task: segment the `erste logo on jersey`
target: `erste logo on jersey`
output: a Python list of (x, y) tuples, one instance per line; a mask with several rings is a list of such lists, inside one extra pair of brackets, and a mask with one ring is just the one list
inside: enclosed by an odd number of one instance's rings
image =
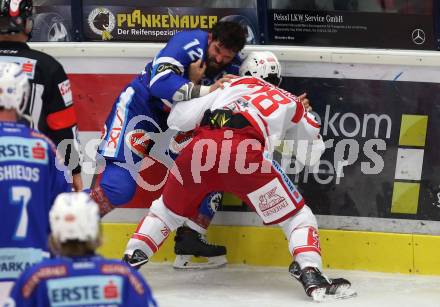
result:
[(42, 160), (46, 159), (46, 149), (41, 145), (42, 144), (37, 142), (33, 148), (32, 149), (32, 157), (37, 160)]
[(39, 140), (16, 137), (9, 136), (11, 137), (0, 137), (0, 162), (15, 161), (21, 161), (33, 163), (44, 164), (48, 164), (48, 158), (47, 153), (48, 147), (47, 143), (43, 142)]
[(71, 105), (72, 103), (72, 95), (70, 81), (68, 80), (66, 80), (58, 84), (58, 87), (61, 95), (63, 99), (64, 103), (66, 107)]
[(60, 306), (69, 306), (73, 305), (77, 306), (90, 305), (97, 305), (101, 304), (107, 306), (110, 304), (122, 304), (123, 284), (123, 279), (121, 276), (113, 275), (108, 276), (96, 275), (91, 275), (89, 276), (83, 276), (62, 278), (58, 279), (48, 280), (47, 284), (48, 294), (51, 305), (55, 307)]
[(129, 268), (121, 263), (121, 264), (112, 263), (110, 264), (105, 264), (101, 266), (101, 272), (105, 274), (116, 274), (120, 275), (127, 276), (129, 282), (136, 292), (141, 295), (144, 294), (145, 289), (141, 281), (131, 272)]

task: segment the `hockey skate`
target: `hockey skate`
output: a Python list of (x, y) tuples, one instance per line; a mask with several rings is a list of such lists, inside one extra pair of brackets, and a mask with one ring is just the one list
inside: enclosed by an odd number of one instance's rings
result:
[[(187, 227), (181, 227), (177, 229), (175, 240), (175, 247), (174, 249), (176, 257), (173, 267), (176, 269), (186, 270), (191, 269), (205, 269), (218, 268), (227, 264), (226, 256), (226, 248), (223, 246), (214, 245), (210, 244), (205, 240), (204, 236), (193, 230)], [(207, 258), (207, 262), (191, 262), (193, 256)]]
[(307, 295), (317, 302), (324, 302), (339, 299), (344, 299), (356, 296), (358, 294), (353, 290), (351, 289), (351, 285), (349, 281), (343, 278), (329, 279), (316, 268), (312, 267), (307, 267), (301, 270), (299, 264), (294, 261), (289, 267), (290, 274), (302, 284)]
[(126, 263), (131, 267), (137, 270), (139, 270), (142, 265), (146, 264), (149, 260), (148, 256), (141, 250), (139, 249), (135, 249), (132, 255), (126, 254), (123, 257), (122, 261)]

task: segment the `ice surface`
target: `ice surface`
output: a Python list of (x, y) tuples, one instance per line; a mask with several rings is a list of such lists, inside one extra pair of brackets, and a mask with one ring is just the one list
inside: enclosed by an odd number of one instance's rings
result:
[(387, 307), (440, 307), (440, 276), (430, 276), (395, 274), (365, 272), (357, 271), (329, 270), (324, 271), (328, 277), (344, 277), (352, 282), (352, 286), (358, 293), (357, 297), (349, 299), (323, 303), (312, 302), (305, 294), (301, 285), (289, 276), (287, 268), (257, 267), (242, 265), (229, 265), (225, 268), (202, 271), (185, 272), (172, 269), (171, 264), (157, 264), (151, 263), (144, 266), (141, 271), (152, 288), (154, 295), (160, 306), (167, 307), (183, 307), (216, 306), (220, 307), (251, 306), (283, 307), (320, 306), (347, 306), (354, 307), (358, 306)]

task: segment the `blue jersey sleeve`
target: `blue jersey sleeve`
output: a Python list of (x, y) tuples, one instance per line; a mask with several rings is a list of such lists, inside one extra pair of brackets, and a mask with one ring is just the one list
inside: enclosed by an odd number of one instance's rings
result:
[(23, 299), (21, 288), (22, 290), (23, 285), (28, 278), (29, 278), (30, 274), (29, 270), (26, 270), (26, 271), (22, 273), (18, 279), (16, 281), (10, 293), (9, 298), (5, 304), (4, 306), (6, 307), (13, 306), (32, 306), (30, 300), (27, 300), (30, 302), (24, 302), (24, 297)]
[(151, 73), (151, 77), (149, 85), (153, 96), (173, 102), (172, 98), (176, 91), (185, 84), (189, 82), (188, 75), (188, 68), (191, 63), (204, 58), (207, 46), (207, 42), (208, 36), (207, 32), (199, 30), (182, 32), (175, 35), (159, 53), (155, 58), (152, 64)]
[(33, 282), (32, 278), (40, 267), (39, 264), (24, 271), (19, 278), (15, 283), (6, 302), (4, 306), (7, 307), (25, 307), (46, 306), (50, 306), (46, 293), (46, 289), (45, 284), (39, 281), (37, 282)]
[[(152, 292), (150, 288), (142, 276), (136, 271), (130, 268), (132, 274), (136, 277), (131, 279), (131, 284), (129, 288), (128, 295), (128, 299), (126, 303), (127, 306), (142, 307), (157, 307), (157, 303), (153, 297)], [(133, 284), (135, 279), (141, 284), (141, 287), (137, 287)], [(143, 291), (139, 290), (143, 289)]]

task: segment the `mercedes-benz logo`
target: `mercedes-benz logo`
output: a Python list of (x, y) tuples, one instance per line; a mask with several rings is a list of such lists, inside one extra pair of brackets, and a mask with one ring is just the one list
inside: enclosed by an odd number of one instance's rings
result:
[(421, 29), (414, 29), (412, 33), (412, 39), (415, 44), (420, 45), (424, 43), (426, 39), (425, 34), (425, 32)]

